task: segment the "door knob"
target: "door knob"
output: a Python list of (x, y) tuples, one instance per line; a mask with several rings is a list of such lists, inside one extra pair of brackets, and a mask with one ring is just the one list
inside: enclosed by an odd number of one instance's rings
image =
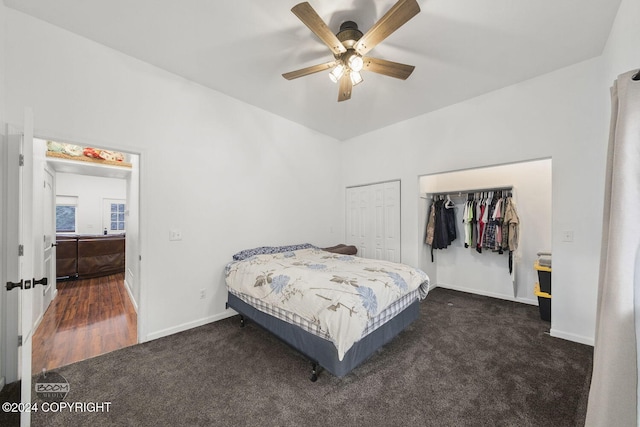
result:
[(11, 290), (15, 288), (28, 289), (30, 289), (32, 281), (28, 280), (24, 281), (21, 278), (20, 282), (7, 282), (6, 285), (7, 290)]
[(23, 286), (23, 280), (20, 280), (20, 282), (7, 282), (6, 285), (6, 289), (9, 291), (17, 287), (21, 288), (22, 290)]
[(43, 277), (43, 278), (39, 280), (33, 279), (33, 286), (40, 285), (47, 286), (48, 282), (48, 278), (47, 277)]

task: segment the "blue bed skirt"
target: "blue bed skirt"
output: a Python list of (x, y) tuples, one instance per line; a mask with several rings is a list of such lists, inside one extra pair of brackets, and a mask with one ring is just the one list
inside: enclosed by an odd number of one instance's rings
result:
[(343, 377), (367, 359), (378, 349), (390, 341), (415, 320), (419, 317), (419, 300), (415, 301), (400, 313), (353, 345), (340, 362), (338, 358), (336, 347), (332, 342), (319, 337), (308, 332), (296, 325), (291, 324), (258, 310), (232, 294), (228, 292), (228, 306), (273, 334), (308, 358), (322, 367), (337, 377)]

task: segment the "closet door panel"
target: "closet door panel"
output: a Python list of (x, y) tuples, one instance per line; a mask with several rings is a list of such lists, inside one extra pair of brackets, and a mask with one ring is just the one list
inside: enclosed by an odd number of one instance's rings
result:
[(374, 251), (373, 258), (378, 259), (385, 259), (385, 252), (384, 248), (385, 238), (385, 217), (384, 194), (384, 188), (383, 184), (379, 184), (372, 186), (371, 190), (373, 197), (372, 222), (373, 220), (372, 241)]
[(400, 181), (395, 181), (386, 183), (350, 188), (346, 188), (346, 243), (357, 247), (359, 256), (367, 258), (379, 259), (400, 262)]
[(346, 194), (346, 241), (345, 243), (349, 245), (353, 245), (357, 246), (358, 240), (357, 233), (359, 229), (359, 212), (358, 193), (352, 189), (347, 189)]
[(400, 185), (400, 181), (384, 183), (384, 244), (385, 254), (384, 259), (395, 262), (400, 262)]
[(361, 186), (358, 190), (358, 227), (356, 239), (356, 247), (357, 245), (359, 255), (363, 257), (371, 257), (371, 230), (370, 232), (371, 222), (369, 218), (371, 209), (370, 204), (370, 189)]

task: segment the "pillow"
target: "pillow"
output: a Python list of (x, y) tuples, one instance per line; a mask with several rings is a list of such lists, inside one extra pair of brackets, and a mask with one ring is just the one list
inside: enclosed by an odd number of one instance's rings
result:
[(355, 246), (351, 245), (340, 244), (338, 245), (326, 248), (321, 248), (324, 250), (333, 253), (348, 255), (353, 255), (357, 254), (357, 249)]
[(303, 244), (292, 245), (282, 246), (275, 246), (277, 247), (265, 246), (256, 248), (248, 249), (243, 250), (233, 255), (233, 260), (238, 261), (244, 260), (251, 257), (256, 255), (267, 254), (273, 254), (285, 252), (289, 252), (302, 249), (316, 248), (315, 246), (307, 243)]

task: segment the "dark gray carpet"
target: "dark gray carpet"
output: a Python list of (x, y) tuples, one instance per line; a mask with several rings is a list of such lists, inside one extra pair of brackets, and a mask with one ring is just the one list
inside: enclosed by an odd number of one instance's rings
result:
[(421, 318), (366, 362), (341, 380), (324, 371), (316, 383), (309, 382), (310, 365), (307, 360), (252, 323), (242, 330), (235, 317), (55, 370), (68, 380), (71, 390), (65, 402), (111, 402), (109, 413), (35, 413), (32, 420), (34, 426), (241, 426), (245, 425), (270, 426), (577, 426), (583, 426), (592, 364), (592, 348), (552, 337), (547, 334), (549, 323), (541, 320), (537, 307), (436, 288), (421, 305)]

